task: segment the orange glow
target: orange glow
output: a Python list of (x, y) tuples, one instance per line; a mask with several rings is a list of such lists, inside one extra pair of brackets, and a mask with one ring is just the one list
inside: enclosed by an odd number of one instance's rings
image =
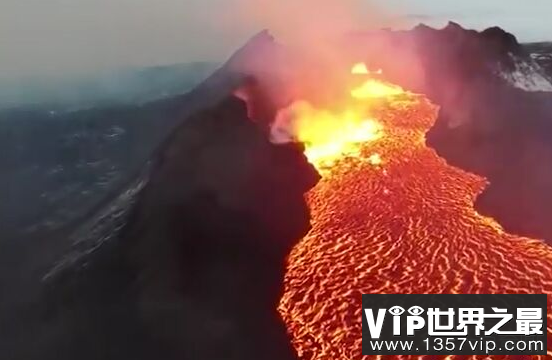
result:
[(339, 113), (314, 108), (308, 102), (296, 102), (290, 107), (294, 118), (294, 131), (297, 135), (297, 140), (304, 143), (306, 148), (305, 153), (310, 162), (316, 165), (319, 169), (333, 165), (336, 160), (348, 156), (358, 156), (359, 145), (380, 138), (383, 134), (383, 127), (376, 120), (369, 118), (363, 118), (359, 112), (349, 109)]
[(368, 79), (359, 87), (351, 90), (351, 96), (354, 98), (363, 100), (376, 98), (380, 98), (391, 97), (403, 94), (406, 92), (399, 86), (395, 85), (382, 81), (374, 79)]
[(356, 99), (363, 100), (378, 98), (387, 98), (405, 94), (404, 89), (397, 85), (381, 80), (369, 77), (371, 75), (375, 74), (380, 75), (383, 73), (381, 69), (373, 72), (368, 69), (365, 63), (356, 63), (351, 70), (351, 74), (356, 75), (367, 75), (368, 79), (361, 85), (355, 88), (350, 91), (351, 96)]
[[(364, 74), (369, 76), (366, 82), (357, 88), (353, 88), (350, 93), (351, 99), (339, 111), (315, 108), (306, 101), (299, 101), (294, 103), (284, 111), (289, 122), (289, 131), (294, 139), (304, 143), (306, 148), (305, 153), (310, 162), (320, 170), (331, 166), (340, 159), (348, 157), (361, 157), (359, 151), (361, 144), (379, 139), (385, 134), (385, 130), (378, 119), (370, 115), (374, 103), (373, 99), (393, 101), (396, 95), (407, 94), (404, 90), (398, 86), (390, 84), (381, 80), (375, 79), (369, 77), (370, 72), (364, 63), (356, 63), (351, 70), (351, 74)], [(374, 166), (380, 165), (382, 161), (378, 153), (364, 159)]]

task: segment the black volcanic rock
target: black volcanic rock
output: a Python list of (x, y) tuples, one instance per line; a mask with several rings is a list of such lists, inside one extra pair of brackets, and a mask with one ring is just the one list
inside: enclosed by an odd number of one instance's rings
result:
[(505, 54), (512, 53), (518, 55), (523, 55), (522, 47), (519, 43), (516, 37), (512, 34), (507, 32), (499, 27), (492, 27), (484, 30), (480, 33), (483, 43), (490, 47), (496, 51), (503, 55)]
[(518, 234), (552, 241), (552, 225), (549, 220), (549, 216), (552, 212), (552, 146), (549, 140), (549, 135), (552, 130), (552, 94), (529, 93), (519, 90), (492, 88), (481, 96), (471, 98), (466, 106), (470, 107), (469, 114), (465, 116), (469, 121), (455, 121), (454, 116), (460, 111), (455, 107), (442, 107), (436, 125), (427, 135), (428, 143), (451, 164), (484, 176), (490, 181), (490, 185), (477, 200), (476, 208), (485, 215), (492, 216), (509, 231)]
[(248, 118), (245, 103), (231, 96), (217, 106), (194, 115), (177, 128), (156, 153), (147, 184), (138, 195), (127, 223), (118, 237), (83, 255), (68, 266), (59, 269), (49, 277), (45, 309), (47, 316), (37, 342), (45, 346), (26, 349), (20, 359), (237, 359), (273, 359), (277, 360), (296, 359), (295, 352), (288, 339), (286, 329), (276, 310), (282, 292), (286, 256), (293, 246), (310, 228), (309, 213), (303, 194), (318, 182), (319, 175), (306, 160), (301, 147), (295, 144), (275, 145), (268, 141), (265, 133)]
[(470, 82), (474, 78), (482, 78), (486, 80), (495, 80), (495, 72), (503, 67), (511, 69), (513, 65), (511, 55), (519, 55), (521, 48), (515, 37), (499, 28), (491, 28), (481, 32), (463, 29), (459, 24), (450, 22), (443, 30), (434, 29), (427, 27), (420, 27), (413, 30), (412, 35), (417, 44), (417, 51), (423, 62), (427, 75), (434, 78), (439, 77), (445, 79), (457, 76), (461, 82)]
[[(476, 202), (476, 208), (482, 213), (496, 219), (509, 231), (518, 234), (552, 241), (552, 226), (547, 216), (552, 212), (552, 146), (548, 135), (552, 130), (552, 93), (544, 91), (552, 89), (544, 72), (512, 35), (497, 27), (478, 32), (463, 30), (457, 26), (449, 26), (442, 30), (424, 30), (432, 36), (423, 35), (416, 48), (423, 60), (427, 82), (421, 90), (440, 106), (440, 114), (435, 126), (427, 135), (428, 143), (451, 164), (489, 178), (490, 185)], [(534, 90), (524, 91), (526, 87)]]

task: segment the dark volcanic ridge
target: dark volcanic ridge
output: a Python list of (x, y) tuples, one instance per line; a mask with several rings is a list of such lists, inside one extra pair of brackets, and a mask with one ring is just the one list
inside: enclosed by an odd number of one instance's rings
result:
[[(302, 147), (296, 144), (273, 145), (260, 127), (248, 118), (246, 103), (231, 96), (211, 108), (198, 112), (177, 127), (156, 153), (145, 183), (139, 181), (127, 195), (127, 208), (113, 204), (112, 216), (88, 228), (97, 235), (106, 234), (102, 226), (119, 233), (108, 238), (81, 240), (80, 249), (45, 277), (46, 292), (39, 307), (45, 311), (35, 336), (38, 346), (23, 349), (13, 358), (30, 359), (152, 359), (295, 359), (296, 355), (288, 339), (286, 329), (276, 310), (282, 292), (286, 257), (294, 244), (310, 230), (309, 213), (303, 194), (318, 182), (318, 172), (306, 161)], [(126, 212), (127, 223), (120, 225), (120, 212)]]

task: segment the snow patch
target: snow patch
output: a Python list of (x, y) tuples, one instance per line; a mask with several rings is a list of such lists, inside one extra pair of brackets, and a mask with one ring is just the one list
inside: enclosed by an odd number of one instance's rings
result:
[(552, 92), (552, 81), (548, 79), (541, 67), (535, 61), (526, 61), (516, 58), (512, 55), (511, 57), (514, 62), (515, 66), (513, 71), (500, 71), (499, 75), (511, 85), (519, 89), (532, 92)]

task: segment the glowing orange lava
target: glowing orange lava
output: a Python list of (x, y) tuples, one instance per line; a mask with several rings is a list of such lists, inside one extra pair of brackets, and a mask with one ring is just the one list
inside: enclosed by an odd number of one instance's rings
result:
[(338, 113), (327, 110), (316, 109), (306, 102), (297, 102), (290, 107), (293, 126), (292, 132), (296, 134), (297, 139), (306, 145), (305, 153), (310, 162), (314, 164), (320, 169), (330, 166), (338, 159), (347, 156), (358, 156), (360, 144), (374, 140), (382, 136), (383, 128), (376, 120), (369, 118), (363, 118), (358, 110), (350, 109)]
[[(361, 293), (552, 293), (552, 248), (539, 241), (507, 234), (494, 220), (479, 215), (473, 208), (474, 200), (487, 184), (485, 179), (450, 166), (425, 144), (425, 135), (436, 119), (438, 109), (422, 96), (401, 93), (409, 101), (380, 103), (371, 107), (370, 114), (384, 130), (380, 136), (357, 145), (357, 156), (333, 156), (332, 165), (324, 170), (322, 181), (308, 195), (312, 216), (313, 229), (295, 248), (289, 258), (284, 294), (279, 309), (302, 359), (336, 360), (361, 359)], [(548, 332), (551, 336), (552, 317), (549, 311)], [(489, 358), (484, 356), (473, 356), (480, 359)], [(550, 335), (548, 349), (552, 348)]]

